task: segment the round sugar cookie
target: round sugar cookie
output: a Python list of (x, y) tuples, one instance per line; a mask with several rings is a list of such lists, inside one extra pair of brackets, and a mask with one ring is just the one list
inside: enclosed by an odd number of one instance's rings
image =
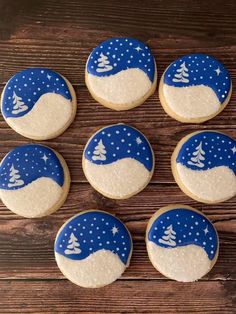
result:
[(222, 111), (228, 103), (230, 99), (232, 90), (232, 85), (229, 73), (222, 63), (210, 56), (203, 54), (190, 54), (182, 57), (173, 62), (165, 71), (161, 79), (159, 87), (159, 95), (162, 106), (168, 115), (181, 122), (185, 122), (196, 123), (203, 122), (212, 118)]
[(192, 133), (183, 138), (178, 144), (173, 153), (171, 162), (172, 170), (175, 180), (184, 193), (196, 200), (205, 203), (218, 203), (229, 199), (236, 195), (236, 141), (225, 134), (214, 131), (202, 131)]
[(28, 218), (34, 218), (46, 216), (54, 212), (60, 208), (66, 199), (69, 190), (70, 182), (70, 177), (68, 168), (62, 156), (47, 146), (35, 144), (30, 144), (16, 147), (5, 156), (0, 165), (0, 198), (7, 208), (19, 215)]
[(56, 261), (59, 268), (66, 278), (72, 282), (82, 287), (91, 288), (98, 288), (110, 284), (119, 278), (128, 266), (132, 253), (132, 239), (128, 230), (122, 222), (112, 215), (103, 211), (94, 210), (85, 211), (69, 219), (60, 229), (57, 235), (54, 248)]
[(44, 68), (28, 68), (14, 75), (7, 83), (3, 91), (1, 98), (1, 109), (3, 117), (9, 126), (18, 133), (26, 137), (37, 140), (44, 140), (54, 138), (61, 134), (67, 129), (74, 119), (77, 105), (75, 92), (70, 82), (59, 74), (51, 70)]
[(146, 234), (146, 244), (149, 258), (154, 267), (161, 273), (168, 278), (183, 282), (192, 282), (201, 278), (209, 272), (217, 261), (219, 246), (218, 234), (212, 223), (208, 219), (205, 215), (195, 209), (185, 205), (171, 205), (160, 209), (153, 215), (148, 224)]
[(126, 199), (136, 194), (145, 188), (151, 179), (154, 169), (154, 155), (150, 144), (144, 135), (136, 129), (126, 124), (117, 124), (105, 127), (96, 132), (89, 140), (84, 150), (83, 157), (83, 170), (86, 177), (90, 184), (99, 192), (105, 196), (114, 199)]
[(116, 110), (127, 110), (135, 107), (143, 103), (149, 96), (153, 94), (156, 88), (157, 80), (156, 66), (154, 58), (149, 48), (143, 43), (135, 39), (129, 38), (114, 38), (104, 41), (94, 49), (88, 58), (86, 66), (85, 75), (86, 84), (93, 98), (106, 107)]

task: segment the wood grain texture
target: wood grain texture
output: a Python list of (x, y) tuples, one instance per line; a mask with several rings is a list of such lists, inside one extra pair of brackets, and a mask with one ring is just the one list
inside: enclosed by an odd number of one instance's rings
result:
[[(73, 183), (66, 203), (57, 213), (43, 219), (25, 219), (13, 214), (0, 203), (0, 313), (150, 313), (236, 313), (236, 197), (222, 204), (210, 205), (200, 204), (190, 199), (181, 192), (175, 183), (170, 169), (170, 157), (178, 141), (192, 131), (208, 129), (218, 130), (236, 138), (236, 62), (236, 2), (232, 0), (217, 0), (213, 3), (203, 0), (169, 0), (143, 1), (121, 0), (117, 1), (99, 0), (95, 2), (91, 0), (33, 0), (0, 0), (0, 92), (9, 78), (16, 72), (31, 66), (44, 66), (60, 72), (72, 82), (78, 98), (78, 110), (75, 121), (63, 135), (53, 140), (41, 142), (56, 149), (65, 157), (70, 169)], [(233, 81), (233, 93), (230, 103), (222, 113), (208, 122), (198, 125), (182, 124), (172, 119), (165, 114), (161, 106), (156, 92), (142, 106), (126, 112), (115, 112), (105, 108), (94, 101), (84, 85), (84, 70), (87, 57), (93, 48), (101, 41), (114, 36), (126, 36), (135, 37), (146, 42), (150, 47), (156, 59), (159, 78), (169, 63), (176, 58), (187, 53), (204, 52), (212, 55), (221, 60), (228, 69)], [(92, 208), (106, 210), (122, 219), (130, 230), (134, 240), (134, 250), (131, 264), (122, 278), (115, 283), (102, 289), (91, 290), (78, 288), (63, 278), (54, 261), (53, 242), (58, 229), (66, 220), (80, 211)], [(182, 203), (196, 207), (211, 219), (219, 232), (220, 240), (220, 253), (218, 261), (212, 271), (199, 282), (188, 284), (177, 283), (166, 279), (153, 268), (148, 259), (144, 239), (147, 221), (158, 208), (172, 203)], [(81, 162), (83, 149), (89, 137), (100, 127), (119, 122), (128, 123), (142, 131), (148, 138), (154, 149), (156, 158), (156, 168), (151, 183), (144, 191), (128, 200), (115, 201), (107, 199), (94, 191), (86, 181), (81, 168)], [(0, 158), (17, 145), (34, 142), (17, 134), (7, 126), (0, 116)]]
[[(0, 288), (4, 297), (1, 302), (0, 307), (0, 313), (76, 313), (78, 310), (83, 313), (90, 313), (95, 310), (98, 313), (198, 313), (205, 314), (214, 313), (219, 314), (234, 313), (234, 308), (235, 297), (233, 294), (236, 288), (236, 281), (214, 282), (210, 281), (204, 282), (192, 283), (184, 285), (180, 283), (168, 281), (150, 281), (138, 280), (138, 282), (132, 281), (118, 281), (112, 285), (98, 289), (84, 289), (75, 287), (72, 283), (64, 280), (60, 281), (55, 280), (44, 282), (35, 280), (31, 281), (17, 281), (13, 282), (4, 280), (0, 282)], [(91, 307), (91, 300), (94, 301)]]

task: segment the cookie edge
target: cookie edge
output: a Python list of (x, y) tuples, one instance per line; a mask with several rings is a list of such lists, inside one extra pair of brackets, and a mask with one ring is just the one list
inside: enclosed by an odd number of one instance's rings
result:
[(108, 127), (116, 126), (117, 125), (122, 124), (124, 123), (117, 123), (119, 124), (114, 124), (108, 125), (99, 129), (89, 137), (83, 151), (82, 160), (82, 166), (83, 172), (89, 184), (98, 192), (102, 195), (110, 199), (119, 200), (121, 200), (128, 199), (144, 190), (150, 182), (154, 173), (155, 167), (155, 155), (152, 147), (148, 139), (147, 138), (141, 131), (134, 127), (127, 124), (123, 124), (126, 125), (136, 130), (143, 135), (143, 136), (149, 144), (152, 153), (153, 161), (153, 166), (151, 171), (150, 174), (148, 182), (141, 188), (136, 192), (134, 193), (132, 193), (124, 197), (119, 197), (113, 198), (115, 197), (107, 194), (105, 194), (99, 189), (90, 183), (86, 174), (85, 167), (85, 160), (86, 160), (85, 156), (85, 152), (88, 145), (92, 138), (98, 133), (104, 129)]
[[(175, 279), (168, 277), (157, 268), (153, 265), (148, 248), (147, 243), (148, 245), (148, 234), (152, 226), (154, 221), (162, 214), (171, 210), (180, 208), (184, 209), (188, 209), (196, 212), (201, 215), (211, 223), (216, 233), (217, 237), (217, 250), (215, 256), (211, 262), (211, 266), (209, 270), (204, 276), (205, 276), (212, 270), (216, 263), (218, 259), (219, 253), (219, 249), (220, 245), (219, 236), (217, 230), (214, 225), (208, 217), (200, 211), (190, 206), (181, 204), (175, 204), (165, 206), (160, 208), (153, 214), (149, 220), (147, 225), (146, 228), (145, 238), (146, 250), (147, 251), (149, 260), (154, 268), (160, 273), (167, 278), (177, 281)], [(200, 279), (203, 277), (199, 278)]]
[(172, 154), (171, 159), (171, 168), (174, 179), (178, 186), (182, 191), (183, 193), (191, 198), (196, 201), (207, 204), (217, 204), (228, 200), (232, 198), (233, 197), (228, 198), (224, 198), (218, 201), (207, 201), (196, 196), (188, 190), (184, 184), (182, 182), (179, 176), (176, 165), (177, 165), (176, 160), (180, 150), (185, 142), (193, 136), (200, 133), (207, 132), (214, 132), (222, 134), (231, 137), (226, 134), (225, 133), (214, 130), (202, 130), (200, 131), (196, 131), (189, 134), (183, 137), (177, 144)]
[(168, 104), (164, 96), (163, 90), (164, 84), (164, 77), (166, 72), (170, 65), (169, 65), (164, 72), (161, 77), (158, 89), (158, 93), (160, 102), (166, 114), (172, 118), (180, 122), (185, 123), (192, 123), (196, 124), (198, 123), (202, 123), (214, 118), (224, 110), (228, 104), (231, 98), (232, 94), (232, 81), (230, 77), (230, 80), (231, 84), (229, 92), (224, 102), (220, 105), (220, 109), (215, 113), (209, 116), (207, 116), (199, 118), (185, 118), (180, 116), (173, 111)]
[[(48, 216), (52, 214), (61, 208), (65, 202), (69, 193), (70, 188), (71, 180), (70, 172), (67, 164), (63, 156), (59, 153), (50, 147), (45, 145), (40, 144), (36, 144), (48, 148), (53, 151), (59, 160), (63, 169), (64, 175), (64, 182), (62, 188), (63, 193), (62, 193), (61, 197), (55, 205), (49, 209), (43, 214), (35, 217), (29, 217), (20, 215), (16, 213), (6, 206), (3, 199), (1, 199), (2, 202), (6, 208), (16, 215), (22, 217), (30, 219), (35, 219), (44, 217)], [(12, 150), (11, 151), (7, 153), (1, 161), (0, 163), (0, 167), (3, 161)], [(20, 146), (15, 147), (16, 148)], [(20, 145), (23, 146), (25, 145)]]
[[(97, 212), (101, 212), (109, 215), (114, 217), (120, 221), (123, 224), (127, 231), (129, 235), (131, 242), (131, 247), (127, 262), (125, 266), (125, 269), (122, 275), (127, 269), (129, 267), (133, 252), (133, 240), (130, 232), (125, 223), (115, 215), (103, 210), (94, 209), (90, 209), (88, 210), (83, 210), (79, 213), (73, 216), (63, 223), (63, 224), (59, 229), (57, 232), (54, 242), (53, 248), (54, 250), (54, 257), (58, 268), (66, 279), (71, 282), (77, 286), (82, 287), (77, 284), (77, 283), (72, 281), (68, 279), (66, 275), (62, 272), (57, 263), (56, 257), (56, 253), (58, 254), (60, 254), (56, 252), (55, 247), (56, 241), (58, 236), (64, 227), (65, 226), (72, 220), (76, 217), (77, 217), (88, 212), (92, 212), (96, 211)], [(96, 287), (92, 288), (87, 287), (83, 287), (81, 288), (91, 289), (95, 289), (104, 287), (109, 285), (113, 283), (120, 278), (120, 277), (118, 278), (109, 284), (105, 285), (100, 285)]]
[(158, 77), (156, 63), (154, 56), (152, 55), (154, 61), (155, 69), (154, 81), (152, 83), (150, 90), (141, 98), (131, 103), (123, 104), (122, 103), (122, 108), (117, 109), (119, 108), (116, 107), (120, 105), (119, 104), (115, 104), (110, 102), (108, 102), (102, 98), (98, 97), (92, 90), (89, 85), (87, 68), (87, 64), (89, 60), (91, 53), (90, 54), (87, 60), (85, 68), (85, 83), (87, 87), (89, 92), (95, 101), (107, 108), (117, 111), (126, 111), (132, 109), (141, 105), (152, 95), (155, 93), (157, 86), (157, 81)]
[[(76, 115), (77, 109), (77, 99), (75, 91), (72, 85), (69, 80), (59, 73), (55, 71), (51, 70), (56, 73), (64, 79), (71, 94), (72, 99), (71, 102), (72, 108), (72, 112), (71, 119), (67, 122), (63, 128), (54, 133), (47, 136), (42, 136), (44, 137), (38, 136), (32, 136), (23, 132), (19, 133), (14, 127), (14, 125), (10, 124), (6, 117), (4, 116), (2, 108), (3, 107), (3, 103), (2, 103), (5, 90), (9, 82), (15, 75), (15, 74), (7, 81), (1, 94), (0, 101), (0, 106), (2, 115), (7, 125), (18, 134), (27, 138), (35, 140), (46, 140), (53, 139), (59, 136), (67, 130), (74, 120)], [(47, 69), (49, 68), (44, 68)]]

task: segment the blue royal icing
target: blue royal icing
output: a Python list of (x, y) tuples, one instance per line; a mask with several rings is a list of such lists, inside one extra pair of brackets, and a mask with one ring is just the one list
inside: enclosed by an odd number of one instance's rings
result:
[(135, 159), (144, 165), (147, 170), (151, 171), (153, 167), (153, 156), (151, 147), (149, 143), (142, 133), (135, 129), (125, 124), (118, 124), (106, 127), (98, 131), (89, 141), (86, 147), (85, 152), (85, 158), (89, 161), (98, 165), (109, 164), (121, 159), (126, 158), (131, 158)]
[(6, 156), (2, 161), (0, 165), (0, 189), (9, 190), (16, 190), (22, 188), (27, 185), (39, 178), (44, 177), (50, 178), (56, 182), (62, 187), (64, 183), (64, 171), (59, 159), (54, 152), (54, 151), (47, 147), (42, 145), (31, 144), (29, 145), (24, 145), (16, 148), (9, 152)]
[(71, 94), (66, 82), (62, 76), (55, 72), (51, 70), (44, 68), (28, 68), (14, 75), (8, 82), (4, 90), (2, 102), (2, 112), (5, 118), (15, 117), (15, 118), (23, 116), (32, 110), (32, 109), (41, 96), (47, 93), (55, 93), (60, 95), (69, 100), (73, 100)]
[(228, 136), (224, 134), (218, 132), (210, 131), (204, 131), (196, 134), (192, 136), (184, 143), (179, 151), (179, 152), (175, 162), (180, 163), (190, 169), (199, 171), (200, 170), (206, 170), (221, 166), (225, 166), (229, 168), (236, 174), (236, 141)]
[(164, 83), (171, 86), (180, 87), (194, 86), (201, 85), (205, 85), (209, 87), (214, 91), (222, 105), (230, 92), (231, 85), (231, 81), (229, 73), (227, 70), (219, 61), (212, 57), (204, 54), (190, 54), (182, 57), (173, 62), (167, 69), (164, 74)]
[(116, 254), (124, 264), (127, 264), (132, 245), (132, 240), (127, 229), (123, 223), (115, 217), (107, 213), (99, 211), (90, 211), (76, 216), (64, 225), (56, 239), (54, 248), (56, 252), (68, 258), (75, 260), (81, 260), (86, 258), (90, 255), (100, 250), (108, 250)]
[(177, 208), (168, 211), (160, 215), (153, 223), (148, 233), (148, 240), (153, 242), (157, 245), (168, 249), (185, 246), (193, 244), (199, 246), (205, 250), (210, 260), (214, 258), (216, 254), (218, 246), (218, 239), (217, 234), (211, 222), (199, 213), (189, 209)]
[(154, 82), (155, 72), (155, 62), (152, 54), (149, 48), (143, 43), (135, 39), (129, 38), (113, 38), (103, 42), (93, 50), (91, 54), (88, 59), (87, 66), (87, 72), (93, 75), (101, 77), (106, 76), (114, 75), (123, 70), (134, 68), (138, 68), (147, 74), (151, 82)]

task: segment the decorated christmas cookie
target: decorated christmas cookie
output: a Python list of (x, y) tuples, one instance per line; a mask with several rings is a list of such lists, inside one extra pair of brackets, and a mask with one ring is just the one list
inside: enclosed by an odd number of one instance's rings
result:
[(38, 140), (43, 140), (53, 138), (64, 132), (74, 119), (76, 111), (76, 97), (72, 85), (63, 77), (59, 74), (51, 70), (44, 68), (29, 68), (14, 75), (7, 83), (3, 91), (1, 101), (1, 110), (4, 118), (8, 124), (18, 133), (26, 137)]
[(148, 254), (151, 262), (156, 269), (168, 278), (183, 282), (190, 282), (198, 280), (209, 272), (216, 262), (218, 256), (219, 242), (217, 232), (212, 224), (203, 214), (191, 207), (183, 205), (171, 205), (162, 208), (155, 213), (148, 223), (146, 235), (146, 242)]
[(99, 102), (105, 106), (115, 110), (127, 110), (142, 104), (150, 95), (154, 93), (156, 86), (157, 77), (155, 61), (149, 48), (143, 43), (135, 39), (129, 38), (112, 38), (102, 43), (93, 50), (88, 59), (86, 67), (86, 84), (93, 97)]
[(98, 288), (109, 284), (119, 278), (128, 266), (132, 252), (132, 240), (129, 231), (120, 220), (108, 213), (96, 210), (91, 210), (80, 213), (69, 220), (62, 226), (57, 235), (55, 243), (55, 255), (58, 266), (64, 276), (74, 283), (80, 286), (90, 288)]
[(215, 203), (224, 201), (236, 195), (236, 141), (225, 134), (213, 131), (202, 131), (198, 132), (192, 133), (182, 139), (177, 146), (172, 156), (172, 171), (176, 181), (181, 189), (189, 196), (198, 201), (206, 203)]
[(169, 66), (164, 73), (160, 82), (159, 91), (160, 100), (165, 111), (168, 114), (175, 119), (182, 122), (191, 122), (196, 123), (205, 121), (211, 119), (224, 109), (230, 99), (232, 88), (231, 80), (228, 72), (224, 66), (219, 61), (212, 57), (204, 54), (194, 54), (184, 56), (178, 59)]
[(90, 138), (85, 148), (83, 156), (83, 168), (86, 178), (95, 189), (105, 196), (114, 199), (123, 199), (128, 198), (142, 190), (149, 182), (152, 176), (154, 168), (154, 157), (152, 149), (148, 141), (142, 133), (130, 126), (123, 124), (117, 124), (115, 125), (111, 125), (101, 129)]
[(18, 147), (9, 152), (2, 161), (0, 165), (0, 197), (2, 201), (10, 210), (19, 215), (29, 218), (42, 217), (50, 214), (60, 208), (64, 202), (68, 193), (70, 181), (69, 171), (65, 162), (61, 155), (60, 155), (48, 147), (41, 145), (30, 144)]

